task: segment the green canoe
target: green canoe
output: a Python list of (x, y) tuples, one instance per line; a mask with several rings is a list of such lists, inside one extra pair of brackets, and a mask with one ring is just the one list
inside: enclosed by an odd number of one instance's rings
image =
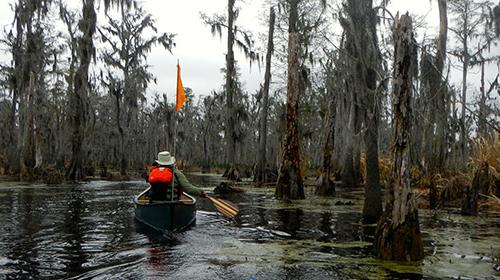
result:
[(182, 194), (179, 200), (167, 201), (155, 201), (151, 202), (147, 194), (149, 193), (149, 188), (134, 198), (135, 210), (135, 216), (138, 221), (150, 227), (159, 231), (177, 232), (185, 229), (195, 222), (196, 216), (196, 199), (193, 197), (185, 193)]

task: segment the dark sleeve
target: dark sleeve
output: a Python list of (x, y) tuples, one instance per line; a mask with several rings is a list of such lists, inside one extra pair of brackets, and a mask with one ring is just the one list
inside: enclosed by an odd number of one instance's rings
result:
[(174, 168), (174, 172), (175, 178), (174, 184), (179, 184), (182, 190), (190, 195), (197, 196), (201, 196), (203, 192), (203, 190), (195, 186), (188, 181), (184, 174), (178, 170)]

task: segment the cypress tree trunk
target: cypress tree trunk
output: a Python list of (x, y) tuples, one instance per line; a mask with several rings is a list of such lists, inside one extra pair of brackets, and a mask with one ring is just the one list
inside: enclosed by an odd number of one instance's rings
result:
[[(347, 139), (347, 150), (343, 175), (343, 180), (346, 185), (350, 186), (359, 184), (359, 167), (360, 141), (364, 140), (366, 152), (365, 198), (363, 210), (363, 221), (367, 223), (375, 223), (382, 214), (382, 207), (379, 174), (378, 151), (378, 128), (379, 116), (378, 109), (379, 101), (377, 87), (377, 71), (380, 67), (380, 54), (376, 32), (377, 16), (373, 8), (373, 4), (371, 0), (362, 1), (348, 0), (344, 7), (345, 16), (339, 19), (346, 35), (346, 50), (349, 54), (348, 59), (348, 66), (351, 82), (347, 90), (350, 94), (351, 104), (349, 126), (351, 140)], [(364, 133), (361, 133), (361, 121), (364, 121)]]
[[(372, 39), (368, 33), (368, 30), (375, 27), (376, 23), (371, 18), (368, 7), (371, 8), (372, 0), (364, 1), (348, 0), (344, 6), (345, 18), (340, 16), (339, 20), (345, 35), (345, 43), (344, 47), (346, 54), (346, 71), (347, 69), (345, 88), (348, 100), (349, 112), (348, 126), (346, 129), (344, 166), (342, 172), (342, 180), (344, 185), (352, 187), (358, 186), (360, 182), (360, 155), (361, 151), (360, 143), (363, 139), (360, 132), (365, 108), (360, 105), (364, 102), (367, 89), (366, 80), (367, 68), (372, 66), (374, 58), (369, 56), (375, 51), (373, 48)], [(367, 20), (371, 24), (373, 21), (373, 26), (368, 26)]]
[[(118, 124), (120, 135), (121, 146), (120, 165), (120, 175), (126, 176), (128, 167), (128, 151), (132, 146), (131, 139), (129, 139), (131, 135), (130, 132), (131, 128), (133, 103), (136, 97), (131, 96), (133, 91), (132, 86), (130, 83), (130, 77), (129, 75), (130, 69), (127, 62), (125, 62), (125, 67), (123, 71), (124, 79), (124, 86), (122, 94), (122, 99), (124, 100), (122, 104), (122, 109), (125, 120), (125, 125), (120, 125), (121, 120), (118, 112)], [(117, 104), (121, 101), (117, 100)]]
[(440, 171), (443, 170), (447, 155), (448, 118), (447, 101), (447, 87), (445, 82), (443, 79), (443, 75), (444, 63), (446, 59), (446, 49), (448, 25), (447, 12), (447, 0), (438, 0), (440, 20), (440, 24), (438, 40), (435, 71), (437, 72), (433, 80), (433, 85), (431, 85), (431, 90), (435, 92), (437, 109), (436, 112), (436, 137), (434, 141), (434, 145), (433, 150), (436, 155), (434, 160), (431, 165), (433, 169)]
[[(22, 58), (24, 66), (22, 71), (25, 71), (23, 83), (26, 87), (24, 88), (25, 102), (24, 110), (25, 122), (23, 137), (21, 140), (23, 142), (22, 146), (20, 168), (21, 166), (20, 179), (30, 181), (34, 180), (34, 170), (36, 162), (36, 145), (35, 130), (37, 126), (35, 116), (38, 110), (35, 106), (37, 103), (37, 90), (42, 63), (41, 36), (41, 30), (37, 23), (33, 26), (34, 19), (32, 18), (37, 11), (35, 6), (30, 3), (27, 8), (31, 14), (31, 18), (25, 23), (27, 27), (26, 38), (26, 48), (25, 57)], [(35, 26), (35, 31), (32, 30)]]
[(351, 90), (350, 95), (349, 117), (348, 126), (345, 131), (346, 132), (345, 147), (345, 155), (343, 164), (342, 177), (342, 181), (344, 185), (350, 187), (357, 186), (359, 182), (359, 179), (357, 175), (360, 172), (355, 170), (354, 163), (354, 159), (355, 131), (357, 126), (358, 116), (358, 112), (356, 102), (355, 94), (353, 90)]
[[(366, 113), (366, 126), (367, 126), (365, 134), (366, 158), (366, 171), (365, 194), (363, 209), (363, 223), (376, 223), (382, 214), (383, 211), (382, 206), (382, 196), (380, 182), (379, 162), (378, 153), (378, 122), (379, 114), (373, 101), (371, 108), (368, 106)], [(376, 93), (369, 93), (367, 100), (374, 101)]]
[(210, 156), (208, 134), (208, 129), (205, 129), (205, 132), (202, 139), (203, 139), (203, 161), (201, 173), (209, 173), (210, 171)]
[(18, 94), (15, 88), (12, 92), (13, 98), (12, 96), (12, 101), (11, 110), (9, 118), (9, 125), (10, 129), (9, 136), (9, 141), (11, 144), (7, 149), (7, 154), (8, 162), (6, 168), (6, 174), (15, 174), (19, 169), (19, 162), (17, 149), (17, 145), (18, 139), (17, 134), (18, 132), (16, 124), (16, 108), (18, 100)]
[(83, 172), (82, 164), (84, 160), (83, 144), (84, 140), (85, 110), (85, 103), (88, 93), (88, 72), (91, 60), (95, 53), (93, 42), (93, 35), (96, 29), (96, 23), (97, 19), (94, 7), (94, 0), (83, 0), (82, 18), (79, 23), (79, 28), (83, 34), (78, 40), (78, 55), (80, 62), (74, 77), (74, 90), (71, 95), (70, 100), (71, 107), (73, 111), (70, 120), (72, 131), (71, 140), (72, 152), (70, 165), (66, 173), (66, 177), (70, 180), (79, 180), (83, 179), (85, 175)]
[[(29, 80), (29, 84), (27, 89), (25, 103), (26, 101), (25, 109), (26, 123), (24, 129), (24, 135), (21, 156), (21, 167), (20, 180), (25, 181), (30, 181), (34, 180), (33, 171), (35, 164), (35, 155), (34, 114), (34, 85), (34, 74), (30, 68)], [(28, 55), (30, 52), (28, 50)]]
[(481, 68), (480, 91), (481, 93), (479, 102), (478, 123), (478, 134), (483, 137), (487, 137), (487, 127), (486, 122), (487, 112), (486, 99), (487, 99), (485, 91), (485, 60), (481, 61)]
[(236, 158), (236, 140), (235, 121), (234, 101), (235, 89), (233, 76), (235, 71), (234, 66), (234, 53), (233, 49), (234, 43), (234, 15), (235, 13), (234, 8), (235, 0), (228, 0), (228, 35), (226, 61), (226, 102), (227, 107), (226, 126), (226, 133), (225, 137), (227, 140), (227, 164), (228, 168), (225, 173), (228, 179), (233, 180), (239, 180), (240, 178)]
[[(467, 91), (467, 85), (468, 69), (470, 62), (470, 58), (468, 50), (468, 32), (464, 32), (462, 40), (463, 53), (462, 76), (462, 80), (461, 113), (461, 120), (460, 124), (461, 128), (461, 138), (460, 144), (462, 159), (463, 164), (468, 161), (467, 144), (468, 136), (466, 124), (466, 105), (467, 97), (466, 99)], [(466, 30), (469, 28), (468, 17), (466, 16), (463, 20), (463, 29)], [(469, 4), (466, 2), (464, 2), (465, 14), (467, 14), (469, 10)]]
[[(21, 161), (20, 156), (22, 147), (23, 131), (24, 124), (23, 111), (22, 109), (24, 105), (23, 98), (23, 79), (24, 75), (23, 66), (24, 68), (23, 61), (24, 54), (22, 46), (22, 41), (24, 30), (20, 19), (17, 19), (16, 24), (16, 37), (12, 49), (12, 53), (14, 65), (14, 75), (12, 108), (11, 109), (11, 120), (12, 146), (9, 153), (10, 173), (15, 174), (20, 172), (20, 163)], [(19, 128), (16, 128), (16, 107), (19, 100), (19, 106), (17, 118), (19, 122)], [(18, 6), (16, 8), (16, 13), (20, 15), (22, 7)]]
[[(422, 73), (420, 77), (421, 81), (421, 101), (423, 104), (425, 115), (425, 125), (422, 125), (423, 133), (422, 154), (423, 152), (423, 164), (428, 172), (432, 171), (435, 165), (435, 154), (433, 148), (434, 143), (436, 138), (434, 128), (436, 121), (436, 113), (437, 109), (436, 102), (429, 102), (429, 100), (435, 100), (438, 98), (433, 95), (433, 91), (431, 87), (431, 75), (436, 73), (434, 68), (432, 55), (428, 53), (426, 48), (423, 48), (421, 53), (420, 72)], [(417, 128), (422, 124), (416, 123)]]
[(126, 163), (127, 163), (124, 155), (126, 147), (125, 146), (125, 135), (124, 130), (121, 124), (121, 115), (122, 108), (121, 103), (122, 93), (120, 88), (112, 88), (112, 93), (115, 97), (116, 113), (116, 125), (119, 133), (120, 139), (119, 145), (118, 145), (120, 156), (120, 175), (126, 175)]
[[(448, 145), (447, 141), (449, 133), (448, 124), (448, 106), (449, 100), (447, 86), (443, 76), (444, 65), (446, 58), (447, 33), (448, 29), (447, 6), (447, 0), (438, 0), (439, 14), (440, 21), (439, 30), (439, 34), (437, 40), (437, 51), (435, 56), (429, 53), (426, 48), (422, 48), (421, 77), (421, 100), (425, 114), (424, 123), (420, 122), (416, 124), (415, 133), (423, 130), (422, 147), (421, 145), (423, 157), (417, 154), (422, 159), (426, 174), (430, 177), (433, 172), (442, 172), (448, 155)], [(415, 139), (419, 139), (419, 134)]]
[(500, 37), (500, 3), (498, 3), (493, 9), (493, 14), (494, 22), (495, 28), (494, 26), (495, 34), (498, 37), (496, 38)]
[(320, 181), (318, 185), (315, 190), (315, 194), (321, 196), (335, 196), (335, 185), (331, 178), (332, 158), (333, 146), (334, 124), (334, 106), (330, 106), (328, 112), (326, 116), (326, 124), (324, 130), (325, 134), (324, 135), (325, 140), (323, 152), (323, 157), (322, 164)]
[(258, 183), (266, 182), (266, 172), (265, 174), (266, 159), (267, 128), (268, 106), (269, 89), (271, 78), (271, 60), (274, 47), (273, 42), (275, 15), (274, 9), (272, 6), (270, 9), (270, 18), (269, 23), (268, 42), (266, 60), (265, 79), (262, 94), (262, 103), (260, 120), (258, 157), (257, 162), (256, 171), (254, 181)]
[(304, 194), (303, 181), (300, 172), (300, 148), (299, 143), (298, 120), (299, 84), (299, 37), (297, 28), (298, 14), (298, 2), (301, 0), (291, 0), (290, 3), (288, 53), (288, 71), (287, 94), (287, 114), (286, 133), (283, 145), (283, 160), (282, 158), (275, 194), (277, 198), (286, 200), (291, 199), (301, 199), (305, 197)]
[(411, 104), (413, 84), (413, 74), (416, 62), (416, 45), (413, 34), (411, 17), (407, 14), (400, 17), (396, 17), (394, 31), (395, 52), (393, 86), (394, 135), (392, 156), (393, 160), (391, 171), (390, 194), (385, 213), (377, 225), (374, 242), (374, 246), (378, 259), (415, 261), (423, 259), (423, 245), (419, 225), (417, 204), (411, 191), (409, 166), (410, 160), (409, 150), (411, 127)]

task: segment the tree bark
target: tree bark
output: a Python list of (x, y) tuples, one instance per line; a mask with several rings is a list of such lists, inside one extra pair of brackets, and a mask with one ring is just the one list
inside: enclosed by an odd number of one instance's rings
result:
[[(422, 156), (426, 174), (427, 172), (429, 177), (434, 172), (442, 172), (448, 155), (448, 145), (447, 141), (449, 133), (448, 124), (448, 88), (443, 77), (443, 71), (446, 58), (446, 52), (448, 25), (447, 10), (447, 0), (438, 0), (439, 14), (440, 21), (439, 30), (439, 34), (437, 40), (437, 51), (435, 56), (427, 52), (427, 48), (423, 48), (422, 54), (421, 71), (421, 83), (423, 104), (425, 104), (423, 110), (425, 113), (425, 125), (419, 129), (424, 131)], [(419, 128), (414, 129), (416, 133)]]
[(436, 157), (432, 164), (432, 168), (438, 171), (442, 171), (446, 162), (448, 146), (447, 144), (448, 132), (447, 88), (446, 83), (443, 78), (444, 63), (446, 59), (447, 32), (448, 28), (447, 9), (447, 0), (438, 0), (440, 20), (439, 34), (438, 38), (436, 60), (436, 76), (433, 80), (434, 82), (430, 89), (435, 92), (437, 109), (436, 112), (436, 136), (433, 149), (435, 151)]
[(114, 87), (117, 85), (114, 85), (112, 89), (111, 88), (112, 93), (115, 97), (116, 115), (116, 124), (117, 128), (120, 138), (119, 148), (120, 158), (120, 175), (125, 176), (127, 167), (126, 163), (125, 152), (126, 148), (125, 145), (125, 135), (124, 130), (121, 124), (121, 117), (122, 105), (121, 107), (122, 101), (121, 103), (122, 94), (121, 90), (122, 89)]
[(288, 48), (288, 71), (287, 94), (287, 114), (286, 133), (283, 145), (283, 157), (281, 163), (275, 194), (277, 198), (286, 200), (293, 199), (304, 199), (304, 194), (303, 181), (300, 172), (300, 149), (299, 142), (298, 121), (299, 83), (299, 37), (297, 28), (298, 14), (298, 2), (301, 0), (290, 0)]
[[(358, 43), (360, 56), (364, 61), (360, 77), (364, 80), (357, 85), (362, 89), (364, 103), (364, 121), (366, 129), (364, 136), (364, 140), (366, 151), (366, 170), (365, 191), (365, 197), (363, 211), (363, 222), (368, 223), (376, 223), (382, 214), (382, 198), (380, 180), (378, 149), (378, 134), (380, 113), (378, 108), (380, 92), (377, 88), (377, 69), (381, 69), (380, 64), (380, 56), (376, 31), (376, 14), (372, 6), (372, 1), (363, 1), (363, 5), (360, 5), (361, 11), (360, 15), (365, 18), (364, 22), (364, 26), (360, 33), (362, 41)], [(365, 48), (361, 42), (367, 42)]]
[[(26, 113), (27, 123), (25, 134), (24, 152), (21, 173), (21, 180), (34, 180), (37, 172), (42, 166), (43, 160), (42, 151), (43, 141), (42, 136), (44, 107), (40, 91), (43, 87), (43, 74), (44, 60), (43, 47), (44, 43), (43, 32), (38, 18), (36, 22), (28, 22), (26, 38), (27, 50), (25, 61), (29, 77), (29, 83), (27, 91), (27, 100)], [(35, 9), (32, 14), (35, 14)]]
[(416, 61), (416, 43), (413, 36), (412, 23), (411, 17), (407, 14), (400, 17), (396, 17), (394, 31), (395, 51), (393, 85), (394, 136), (392, 154), (393, 162), (391, 170), (390, 195), (385, 212), (377, 226), (374, 241), (374, 246), (378, 259), (414, 261), (423, 259), (423, 245), (419, 225), (417, 204), (411, 191), (410, 180), (410, 161), (409, 146), (411, 139), (411, 104), (413, 84), (413, 72)]
[[(34, 131), (35, 127), (34, 120), (34, 102), (35, 88), (34, 74), (30, 68), (29, 83), (26, 94), (26, 101), (25, 109), (26, 123), (25, 127), (23, 143), (23, 147), (21, 155), (21, 170), (20, 179), (23, 181), (34, 181), (34, 175), (33, 171), (35, 164), (35, 136)], [(28, 50), (28, 55), (30, 52)]]
[(326, 116), (326, 124), (324, 130), (324, 141), (323, 158), (322, 162), (321, 175), (319, 180), (319, 184), (315, 190), (315, 194), (319, 196), (324, 196), (326, 197), (335, 195), (335, 183), (331, 180), (332, 158), (333, 146), (334, 124), (334, 106), (329, 106), (328, 112)]
[(95, 33), (97, 19), (94, 6), (94, 0), (83, 0), (82, 17), (79, 23), (80, 30), (83, 34), (78, 41), (78, 55), (80, 62), (74, 77), (74, 90), (70, 98), (70, 105), (73, 111), (70, 120), (72, 129), (71, 142), (72, 149), (71, 162), (66, 174), (66, 178), (70, 180), (79, 180), (83, 179), (85, 175), (83, 171), (82, 164), (84, 160), (83, 144), (85, 139), (84, 131), (85, 121), (85, 101), (89, 92), (88, 85), (89, 81), (88, 76), (88, 72), (92, 57), (94, 56), (93, 34)]
[(234, 53), (233, 49), (234, 43), (234, 17), (235, 13), (234, 8), (235, 0), (228, 0), (228, 23), (227, 21), (228, 29), (227, 49), (226, 60), (226, 83), (225, 87), (226, 93), (226, 104), (227, 108), (226, 125), (227, 153), (227, 164), (228, 168), (225, 173), (230, 180), (240, 180), (236, 158), (236, 133), (235, 129), (236, 123), (235, 117), (234, 102), (235, 89), (234, 80)]
[[(378, 155), (378, 129), (379, 115), (378, 110), (379, 100), (377, 86), (377, 70), (381, 69), (380, 60), (380, 54), (376, 32), (377, 17), (371, 0), (364, 1), (348, 0), (344, 7), (346, 18), (340, 18), (340, 22), (346, 35), (346, 50), (349, 54), (348, 59), (349, 78), (350, 82), (346, 88), (350, 95), (350, 108), (349, 133), (350, 138), (346, 141), (347, 149), (343, 173), (343, 181), (348, 186), (354, 186), (359, 183), (360, 141), (364, 140), (366, 151), (366, 162), (365, 197), (363, 212), (363, 221), (367, 223), (375, 223), (382, 214), (382, 203), (380, 187)], [(361, 134), (361, 122), (364, 122), (365, 131)]]
[(481, 61), (481, 68), (480, 89), (480, 93), (481, 93), (479, 102), (478, 123), (478, 132), (479, 136), (484, 137), (488, 136), (487, 135), (487, 127), (486, 123), (487, 113), (486, 101), (485, 84), (485, 60)]
[[(462, 81), (461, 112), (461, 123), (460, 121), (461, 131), (460, 143), (461, 149), (462, 161), (465, 162), (468, 160), (467, 148), (467, 144), (468, 136), (466, 122), (466, 106), (467, 84), (468, 68), (470, 63), (470, 59), (468, 47), (468, 31), (469, 26), (468, 21), (468, 15), (463, 18), (463, 30), (465, 30), (462, 40), (463, 54), (462, 77)], [(464, 10), (465, 8), (464, 14), (467, 15), (468, 13), (468, 3), (464, 3)]]
[[(123, 70), (124, 79), (123, 81), (124, 85), (122, 94), (122, 98), (124, 101), (122, 104), (122, 110), (125, 117), (125, 124), (123, 127), (121, 124), (120, 107), (120, 101), (117, 97), (117, 109), (118, 107), (117, 117), (118, 127), (120, 135), (120, 142), (121, 140), (120, 149), (121, 156), (120, 163), (120, 175), (125, 176), (127, 175), (128, 163), (128, 148), (131, 148), (130, 134), (132, 118), (132, 112), (134, 105), (133, 103), (136, 102), (136, 97), (131, 96), (133, 91), (132, 86), (130, 82), (130, 69), (129, 64), (127, 59), (125, 62), (125, 66)], [(125, 52), (129, 51), (126, 46), (123, 46)], [(122, 18), (126, 18), (126, 15), (122, 13)], [(173, 152), (175, 156), (175, 145)]]
[[(383, 212), (382, 205), (382, 196), (380, 182), (379, 160), (378, 155), (378, 125), (379, 113), (373, 101), (371, 108), (368, 106), (366, 113), (366, 126), (367, 126), (365, 134), (366, 158), (366, 171), (365, 194), (363, 209), (363, 222), (368, 224), (375, 223), (378, 221)], [(367, 96), (367, 100), (374, 101), (375, 97), (373, 96)], [(368, 95), (374, 95), (377, 93), (368, 93)]]
[[(23, 101), (24, 100), (23, 93), (26, 82), (23, 59), (25, 56), (23, 46), (23, 38), (24, 30), (22, 22), (19, 18), (16, 22), (16, 36), (12, 48), (12, 53), (14, 65), (13, 97), (13, 101), (11, 110), (11, 132), (14, 137), (12, 138), (13, 144), (9, 154), (9, 162), (11, 163), (10, 170), (13, 175), (20, 172), (21, 155), (25, 122), (23, 109), (25, 105)], [(16, 129), (16, 103), (19, 99), (19, 105), (17, 118), (19, 122), (19, 127)], [(21, 14), (22, 5), (15, 8), (17, 14)]]
[(273, 42), (275, 19), (275, 15), (274, 8), (271, 6), (270, 11), (269, 27), (268, 36), (268, 44), (267, 48), (266, 61), (265, 78), (264, 85), (262, 93), (262, 103), (260, 120), (259, 139), (259, 143), (258, 156), (256, 170), (255, 174), (254, 181), (258, 183), (266, 182), (266, 174), (265, 170), (266, 164), (266, 155), (267, 133), (268, 106), (269, 90), (271, 78), (271, 62), (272, 54), (274, 49)]
[(18, 93), (15, 87), (12, 93), (12, 99), (11, 110), (9, 118), (9, 129), (10, 127), (9, 136), (9, 141), (11, 144), (7, 149), (8, 155), (7, 153), (8, 163), (6, 169), (6, 174), (16, 174), (19, 170), (19, 161), (17, 149), (18, 135), (17, 137), (18, 130), (16, 124), (16, 109), (18, 101)]
[[(77, 39), (75, 36), (76, 30), (76, 26), (73, 25), (75, 18), (67, 11), (65, 7), (61, 6), (60, 8), (61, 14), (61, 18), (66, 25), (70, 41), (68, 45), (69, 45), (69, 50), (71, 55), (69, 59), (68, 73), (65, 76), (65, 80), (67, 84), (67, 94), (70, 100), (74, 94), (75, 68), (78, 58), (77, 52), (78, 48)], [(62, 172), (65, 168), (65, 152), (63, 148), (63, 144), (64, 142), (62, 138), (63, 132), (62, 115), (64, 111), (61, 108), (61, 114), (60, 118), (61, 120), (58, 125), (58, 133), (57, 156), (56, 168)]]
[(342, 181), (344, 185), (350, 187), (356, 187), (359, 183), (359, 170), (355, 170), (354, 157), (355, 145), (355, 133), (357, 125), (358, 119), (358, 109), (356, 103), (356, 99), (354, 90), (351, 90), (350, 94), (351, 96), (350, 103), (348, 127), (346, 129), (345, 150), (345, 154), (342, 173)]

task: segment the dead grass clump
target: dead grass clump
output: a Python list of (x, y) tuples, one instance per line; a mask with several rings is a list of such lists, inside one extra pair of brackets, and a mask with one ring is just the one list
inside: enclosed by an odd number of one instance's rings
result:
[(306, 157), (302, 155), (300, 158), (300, 162), (299, 169), (300, 175), (302, 178), (306, 177), (309, 170), (311, 166), (310, 162)]
[(44, 183), (49, 184), (59, 184), (63, 183), (65, 179), (64, 175), (61, 171), (57, 170), (49, 170), (46, 177), (44, 179)]
[(500, 198), (497, 197), (493, 195), (494, 196), (489, 196), (484, 200), (482, 200), (479, 204), (479, 210), (483, 212), (491, 212), (500, 213)]
[(367, 173), (366, 155), (365, 153), (361, 153), (360, 158), (359, 169), (361, 177), (361, 181), (364, 182), (366, 181)]
[(441, 178), (439, 174), (436, 175), (435, 181), (434, 181), (438, 189), (440, 205), (444, 206), (448, 202), (455, 201), (453, 200), (461, 199), (464, 195), (466, 188), (471, 185), (471, 180), (466, 174), (458, 173), (448, 178)]
[(475, 168), (481, 168), (486, 162), (488, 166), (488, 179), (489, 183), (488, 194), (495, 194), (497, 190), (495, 188), (496, 183), (500, 178), (500, 133), (496, 133), (493, 137), (483, 138), (485, 137), (478, 138), (473, 144), (473, 152), (472, 156), (471, 163)]
[[(390, 177), (391, 162), (389, 158), (380, 156), (379, 159), (379, 169), (380, 183), (382, 187), (386, 187), (388, 184)], [(360, 157), (360, 172), (362, 181), (365, 182), (366, 180), (366, 171), (367, 173), (366, 164), (366, 154), (362, 153)]]
[(387, 186), (390, 178), (391, 164), (391, 160), (387, 157), (381, 157), (379, 158), (379, 162), (380, 180), (382, 185)]

